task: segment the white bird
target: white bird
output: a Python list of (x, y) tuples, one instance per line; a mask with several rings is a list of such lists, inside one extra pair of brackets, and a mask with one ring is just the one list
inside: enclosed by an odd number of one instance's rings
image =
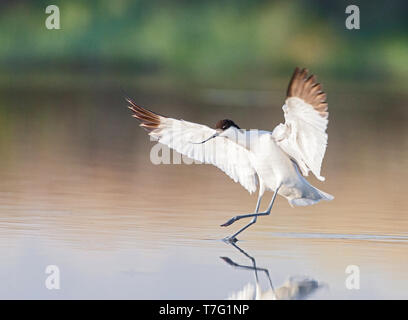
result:
[[(218, 121), (215, 130), (207, 126), (186, 121), (165, 117), (137, 105), (130, 99), (126, 99), (129, 104), (129, 108), (134, 112), (133, 116), (141, 121), (140, 126), (146, 129), (152, 138), (184, 155), (204, 163), (212, 164), (219, 168), (232, 178), (235, 182), (239, 182), (248, 192), (253, 193), (259, 185), (258, 199), (254, 213), (235, 216), (220, 226), (227, 226), (243, 218), (252, 218), (251, 222), (232, 235), (223, 239), (233, 242), (237, 241), (237, 235), (256, 222), (258, 216), (269, 215), (277, 194), (286, 198), (291, 206), (304, 206), (314, 204), (322, 200), (332, 200), (334, 197), (312, 186), (303, 176), (307, 176), (310, 170), (320, 181), (325, 180), (320, 174), (321, 166), (327, 144), (327, 135), (326, 130), (328, 122), (326, 95), (313, 75), (308, 76), (308, 70), (296, 68), (290, 81), (287, 91), (287, 96), (283, 107), (285, 122), (275, 127), (273, 131), (247, 130), (241, 129), (231, 120), (226, 119)], [(275, 192), (266, 211), (258, 212), (262, 197), (267, 190)]]

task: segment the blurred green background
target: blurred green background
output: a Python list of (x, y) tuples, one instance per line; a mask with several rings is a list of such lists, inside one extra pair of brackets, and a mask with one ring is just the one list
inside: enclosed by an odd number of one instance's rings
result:
[[(76, 0), (68, 1), (4, 1), (0, 1), (0, 73), (5, 84), (13, 80), (46, 85), (78, 84), (78, 80), (90, 75), (98, 81), (110, 81), (117, 76), (134, 78), (154, 76), (160, 82), (182, 83), (214, 84), (254, 86), (266, 79), (287, 77), (295, 65), (306, 66), (317, 74), (336, 78), (339, 82), (352, 80), (374, 82), (390, 81), (395, 85), (404, 87), (408, 77), (408, 3), (402, 0), (384, 1), (306, 1), (222, 0), (192, 1), (107, 0), (93, 1)], [(59, 5), (61, 16), (61, 30), (46, 30), (45, 25), (45, 8), (51, 4)], [(345, 7), (350, 4), (359, 5), (361, 30), (346, 30), (345, 25)]]

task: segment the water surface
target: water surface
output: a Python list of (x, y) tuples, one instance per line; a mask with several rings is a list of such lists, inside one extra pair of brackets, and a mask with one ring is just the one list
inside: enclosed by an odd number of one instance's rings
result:
[[(0, 299), (29, 298), (52, 299), (69, 298), (180, 299), (224, 299), (243, 289), (249, 283), (255, 284), (254, 270), (234, 267), (225, 258), (237, 264), (251, 266), (253, 261), (236, 248), (221, 241), (223, 237), (235, 231), (246, 222), (240, 221), (225, 229), (219, 226), (234, 215), (253, 212), (257, 195), (250, 195), (218, 169), (207, 165), (153, 165), (149, 158), (152, 143), (127, 110), (120, 89), (86, 90), (70, 90), (24, 89), (2, 90), (0, 129)], [(239, 238), (238, 246), (256, 261), (257, 267), (268, 270), (274, 289), (282, 286), (289, 277), (306, 276), (325, 285), (306, 299), (356, 299), (407, 298), (408, 273), (408, 228), (407, 201), (408, 157), (407, 96), (381, 92), (337, 92), (332, 88), (330, 99), (329, 145), (323, 165), (324, 184), (310, 176), (311, 184), (335, 196), (335, 200), (308, 207), (291, 208), (285, 199), (278, 197), (270, 216), (262, 218)], [(231, 118), (243, 128), (271, 129), (284, 119), (281, 109), (283, 85), (267, 91), (224, 90), (201, 88), (180, 95), (166, 92), (131, 90), (130, 94), (141, 103), (162, 114), (212, 125), (221, 118)], [(44, 286), (46, 265), (58, 265), (61, 276), (61, 290), (49, 290)], [(347, 265), (360, 266), (360, 290), (348, 290), (345, 285)], [(270, 283), (264, 273), (259, 273), (259, 285), (266, 290)], [(267, 205), (272, 194), (266, 194), (263, 206)]]

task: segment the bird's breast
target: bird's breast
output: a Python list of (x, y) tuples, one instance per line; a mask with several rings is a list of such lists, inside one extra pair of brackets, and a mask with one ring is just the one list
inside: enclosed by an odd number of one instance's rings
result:
[(280, 183), (297, 177), (296, 171), (292, 162), (289, 157), (275, 142), (271, 135), (260, 137), (251, 150), (251, 161), (261, 181), (268, 187), (274, 190)]

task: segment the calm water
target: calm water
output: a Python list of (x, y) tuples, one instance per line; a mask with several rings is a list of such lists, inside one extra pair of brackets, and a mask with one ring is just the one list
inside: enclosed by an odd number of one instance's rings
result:
[[(338, 92), (329, 88), (330, 109), (329, 144), (322, 170), (327, 182), (308, 179), (317, 187), (335, 196), (335, 200), (308, 207), (291, 208), (285, 199), (279, 197), (270, 216), (262, 218), (240, 237), (238, 249), (219, 240), (238, 229), (246, 221), (240, 221), (226, 229), (219, 226), (233, 215), (252, 212), (257, 200), (216, 168), (206, 165), (153, 165), (148, 158), (152, 144), (127, 110), (120, 90), (79, 90), (53, 91), (38, 89), (2, 89), (0, 102), (0, 298), (31, 298), (50, 299), (69, 298), (182, 299), (224, 299), (255, 283), (254, 270), (237, 266), (253, 266), (252, 256), (258, 268), (268, 269), (274, 289), (280, 288), (290, 277), (307, 276), (323, 286), (305, 298), (315, 299), (408, 298), (408, 222), (407, 201), (408, 157), (408, 96), (380, 91)], [(281, 107), (284, 89), (284, 84), (269, 91), (245, 91), (204, 89), (178, 94), (166, 91), (150, 93), (134, 89), (129, 94), (142, 104), (164, 115), (214, 125), (217, 119), (231, 118), (244, 128), (273, 129), (283, 118)], [(49, 290), (45, 288), (46, 265), (56, 265), (60, 268), (61, 290)], [(348, 290), (345, 286), (347, 265), (360, 266), (360, 290)], [(264, 271), (258, 269), (259, 283), (263, 290), (269, 289), (269, 281)], [(271, 194), (266, 194), (263, 205), (267, 205)]]

